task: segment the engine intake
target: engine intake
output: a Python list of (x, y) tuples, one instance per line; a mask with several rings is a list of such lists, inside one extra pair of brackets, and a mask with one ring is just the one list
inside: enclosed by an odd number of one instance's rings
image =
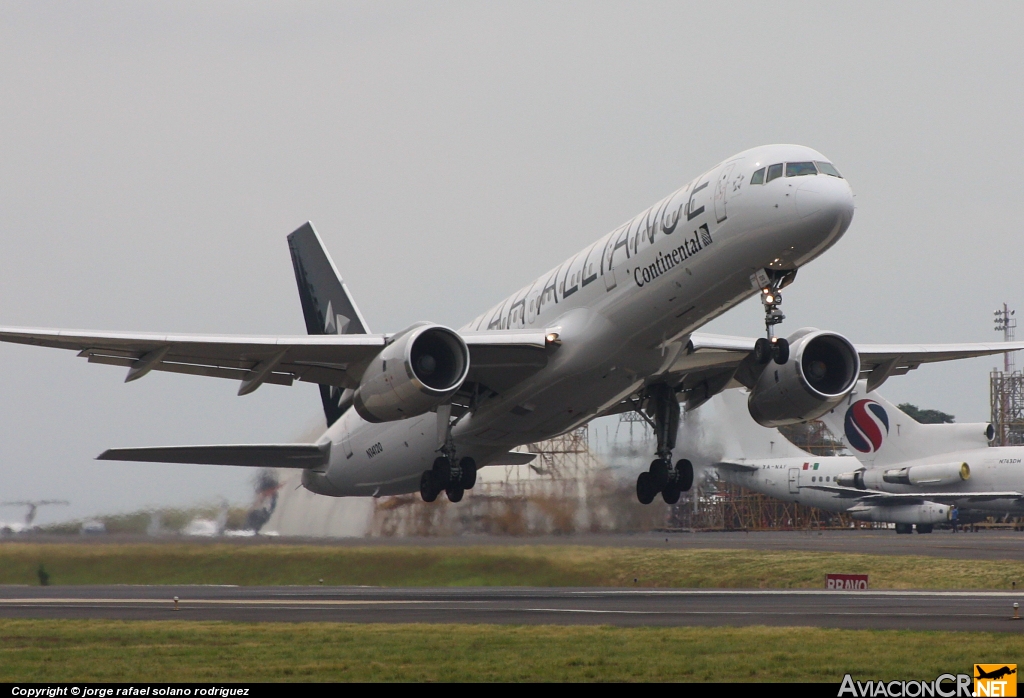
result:
[(462, 338), (450, 328), (426, 323), (418, 323), (392, 337), (390, 342), (369, 364), (353, 397), (353, 405), (362, 418), (371, 422), (395, 421), (426, 413), (458, 391), (468, 375), (470, 362), (468, 348)]
[(815, 419), (840, 403), (854, 387), (860, 372), (859, 354), (850, 342), (839, 334), (808, 328), (795, 333), (788, 339), (790, 348), (788, 360), (782, 365), (771, 363), (766, 365), (755, 383), (748, 399), (748, 410), (755, 421), (766, 427), (775, 427)]

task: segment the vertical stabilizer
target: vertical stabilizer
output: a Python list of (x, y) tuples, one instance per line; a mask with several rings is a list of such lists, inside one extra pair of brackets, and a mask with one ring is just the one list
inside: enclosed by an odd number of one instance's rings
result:
[(876, 392), (867, 393), (866, 380), (860, 380), (852, 394), (838, 406), (820, 418), (834, 435), (842, 438), (844, 445), (865, 465), (883, 467), (955, 452), (986, 447), (991, 436), (991, 427), (988, 423), (966, 424), (921, 424)]
[[(368, 327), (312, 224), (307, 222), (287, 237), (307, 331), (311, 335), (338, 334), (368, 334)], [(335, 386), (321, 385), (320, 389), (328, 428), (344, 413), (345, 391)]]

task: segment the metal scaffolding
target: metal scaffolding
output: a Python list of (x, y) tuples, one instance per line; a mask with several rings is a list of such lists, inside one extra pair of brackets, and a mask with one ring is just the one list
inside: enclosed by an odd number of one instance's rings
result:
[(721, 482), (695, 488), (692, 494), (683, 498), (672, 508), (668, 527), (701, 531), (742, 530), (748, 531), (871, 528), (879, 526), (873, 523), (857, 521), (846, 515), (775, 499), (731, 484)]
[(466, 493), (462, 502), (452, 505), (442, 494), (435, 503), (424, 503), (417, 494), (376, 499), (370, 534), (376, 536), (481, 534), (518, 535), (571, 533), (591, 528), (587, 502), (588, 489), (603, 468), (589, 451), (589, 427), (584, 426), (565, 434), (529, 445), (522, 450), (537, 456), (529, 465), (491, 466), (481, 470), (475, 487)]
[[(526, 466), (491, 466), (481, 470), (477, 484), (459, 504), (451, 504), (442, 496), (428, 505), (417, 494), (375, 499), (370, 536), (438, 536), (468, 534), (516, 535), (564, 534), (586, 532), (629, 532), (670, 529), (711, 530), (777, 530), (873, 527), (842, 515), (781, 501), (731, 485), (699, 478), (692, 491), (671, 507), (658, 500), (646, 507), (636, 500), (634, 475), (626, 476), (653, 451), (653, 434), (644, 419), (620, 417), (620, 427), (629, 426), (631, 432), (616, 437), (622, 462), (616, 467), (601, 462), (589, 449), (589, 431), (586, 426), (551, 439), (526, 446), (522, 450), (538, 456)], [(811, 424), (794, 435), (799, 445), (820, 455), (834, 452), (836, 442), (821, 425)]]
[[(1004, 363), (1003, 372), (995, 369), (990, 373), (990, 398), (991, 422), (995, 429), (996, 441), (1000, 446), (1019, 445), (1024, 444), (1024, 375), (1015, 369), (1013, 352), (1004, 353)], [(995, 330), (1003, 333), (1005, 342), (1013, 341), (1016, 327), (1015, 312), (1004, 303), (1002, 308), (995, 311)]]

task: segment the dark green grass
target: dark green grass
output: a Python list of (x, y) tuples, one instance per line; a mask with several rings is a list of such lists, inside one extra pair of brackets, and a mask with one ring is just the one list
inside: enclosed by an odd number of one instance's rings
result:
[(421, 586), (604, 586), (766, 588), (822, 588), (826, 572), (869, 573), (871, 588), (1010, 589), (1011, 583), (1024, 581), (1024, 563), (1012, 561), (958, 560), (919, 556), (889, 556), (818, 552), (727, 550), (671, 550), (574, 546), (426, 547), (344, 547), (285, 545), (246, 545), (190, 543), (92, 544), (85, 545), (8, 542), (0, 544), (0, 584), (39, 584), (38, 569), (43, 564), (52, 584), (191, 584), (300, 585), (315, 584), (322, 578), (327, 585)]
[(833, 630), (810, 628), (629, 628), (566, 626), (285, 624), (266, 623), (0, 620), (0, 682), (116, 681), (121, 682), (292, 681), (820, 681), (838, 683), (848, 671), (858, 680), (899, 679), (931, 680), (942, 673), (970, 673), (973, 662), (1016, 663), (1024, 651), (1024, 638), (1010, 633), (971, 633)]

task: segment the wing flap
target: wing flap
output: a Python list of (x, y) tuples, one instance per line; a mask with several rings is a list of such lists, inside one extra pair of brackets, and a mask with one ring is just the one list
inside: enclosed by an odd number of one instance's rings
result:
[(98, 456), (97, 460), (242, 466), (248, 467), (291, 468), (305, 469), (322, 467), (328, 463), (330, 452), (330, 442), (323, 444), (286, 444), (183, 446), (108, 449)]
[(535, 374), (547, 365), (549, 354), (558, 346), (548, 342), (546, 331), (514, 331), (495, 332), (470, 332), (460, 333), (470, 350), (470, 367), (467, 382), (479, 383), (496, 392), (501, 393)]

